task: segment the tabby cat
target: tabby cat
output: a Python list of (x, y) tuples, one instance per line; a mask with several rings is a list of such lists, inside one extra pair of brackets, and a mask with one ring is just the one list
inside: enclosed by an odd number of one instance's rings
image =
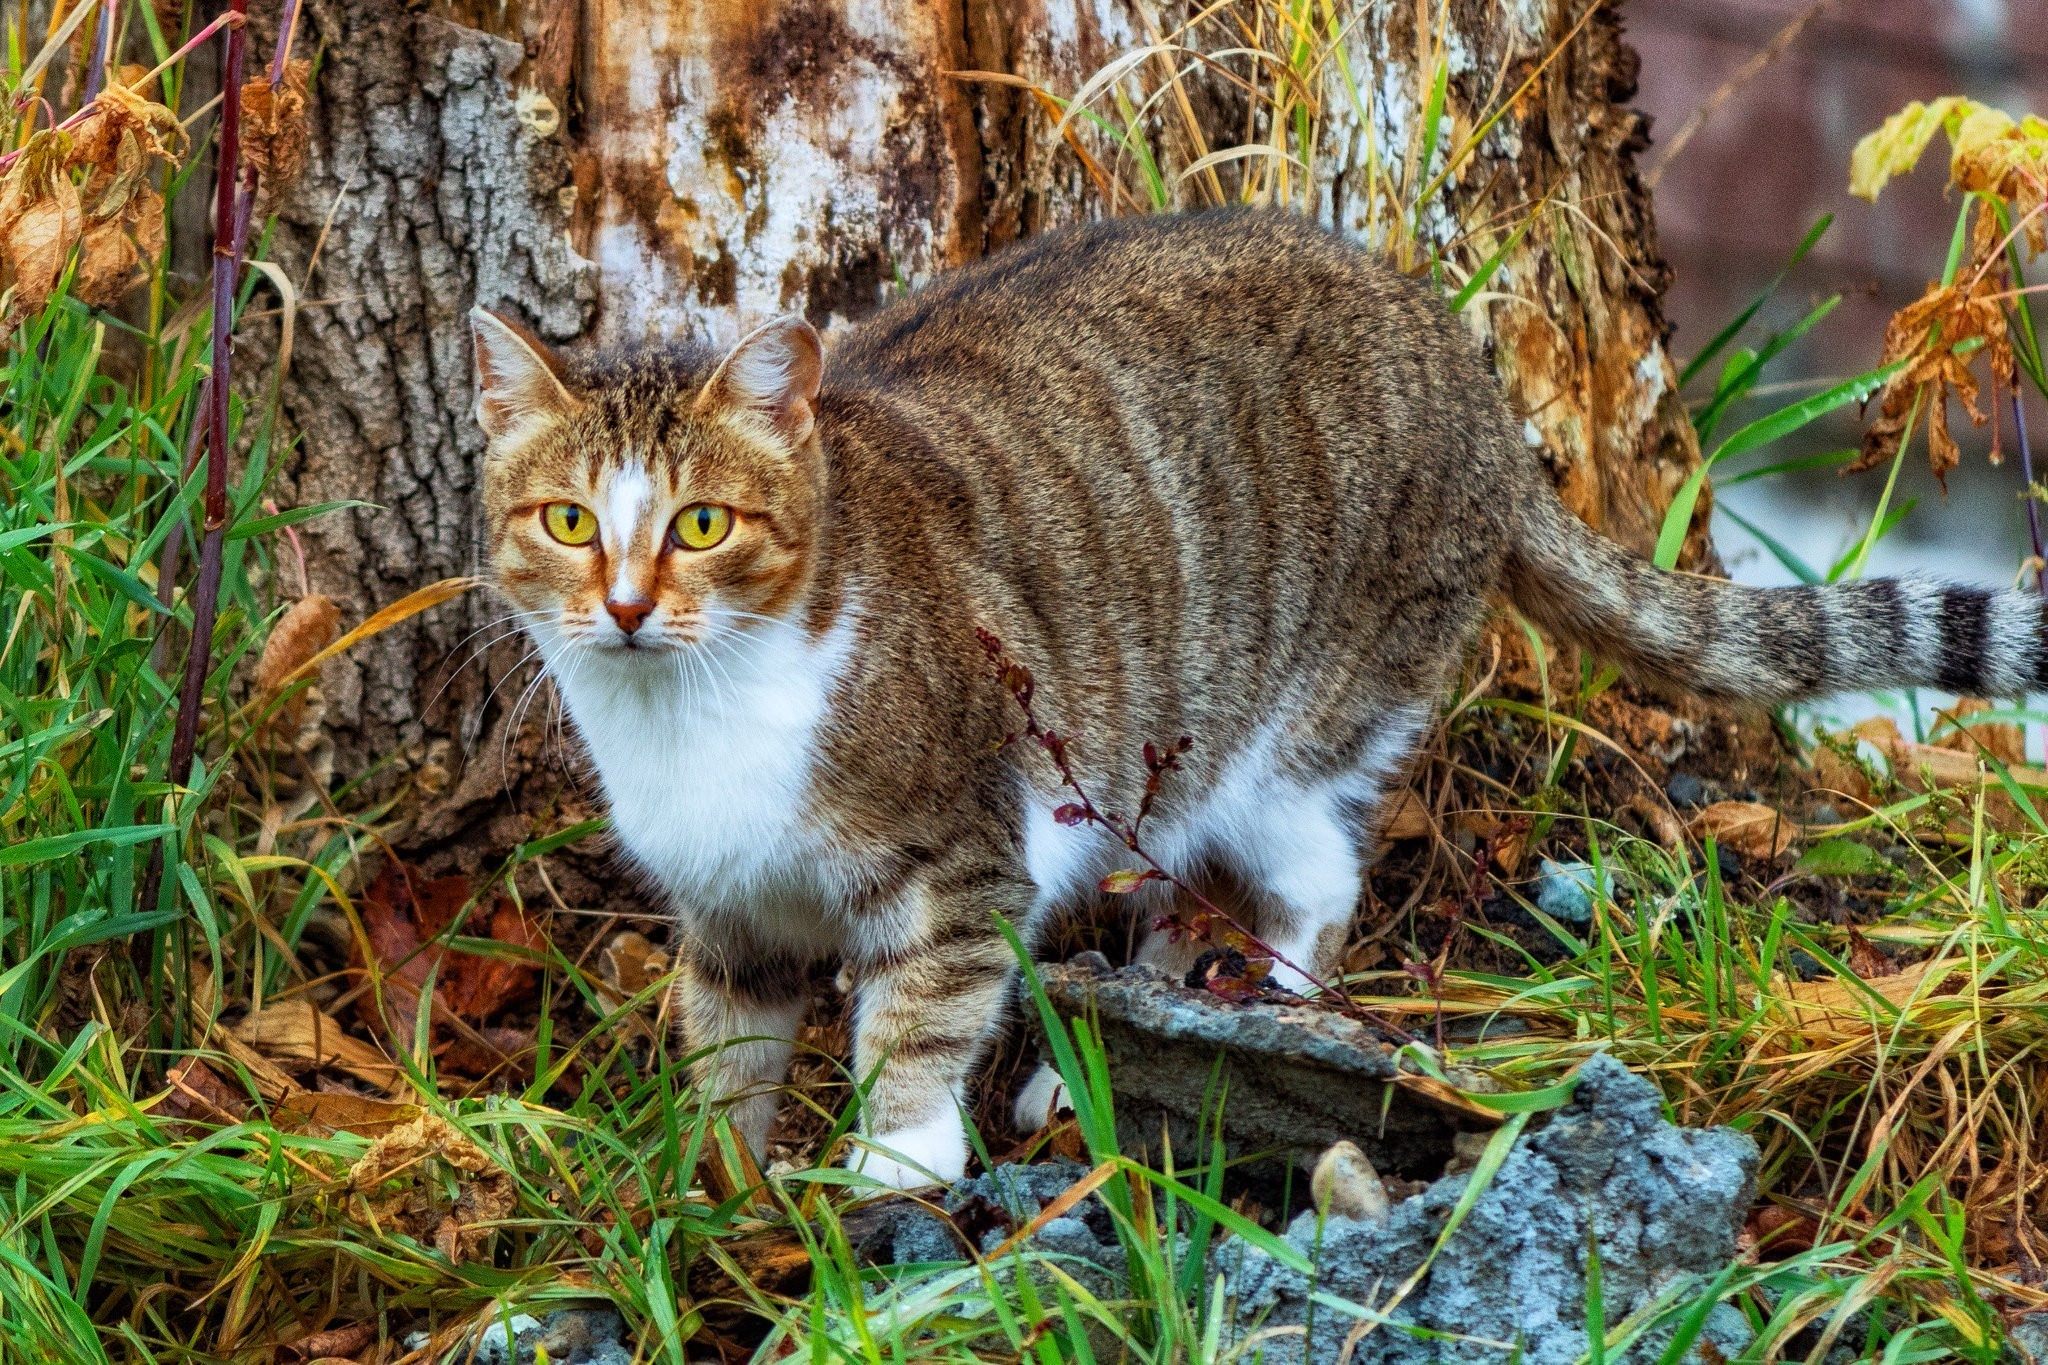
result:
[[(1660, 570), (1593, 533), (1566, 511), (1480, 355), (1433, 291), (1304, 221), (1252, 210), (1113, 221), (1050, 234), (948, 275), (851, 329), (828, 355), (800, 317), (768, 322), (722, 357), (683, 346), (572, 367), (490, 312), (473, 314), (491, 572), (529, 629), (601, 780), (618, 841), (680, 917), (683, 1028), (709, 1085), (758, 1152), (771, 1122), (814, 962), (837, 957), (856, 983), (854, 1066), (869, 1077), (857, 1165), (892, 1186), (961, 1175), (964, 1090), (1012, 992), (1014, 962), (995, 917), (1035, 930), (1129, 858), (1099, 831), (1054, 819), (1063, 797), (1043, 752), (1003, 741), (1018, 719), (975, 634), (990, 630), (1036, 675), (1042, 720), (1075, 739), (1074, 766), (1100, 806), (1132, 811), (1145, 782), (1144, 741), (1196, 737), (1148, 822), (1154, 855), (1190, 877), (1229, 878), (1282, 958), (1316, 969), (1342, 944), (1360, 896), (1375, 818), (1493, 600), (1640, 676), (1711, 696), (1777, 701), (1837, 690), (1922, 684), (2006, 696), (2044, 685), (2043, 607), (2031, 596), (1902, 580), (1765, 590)], [(1042, 1121), (1053, 1094), (1034, 1083), (1019, 1121)]]

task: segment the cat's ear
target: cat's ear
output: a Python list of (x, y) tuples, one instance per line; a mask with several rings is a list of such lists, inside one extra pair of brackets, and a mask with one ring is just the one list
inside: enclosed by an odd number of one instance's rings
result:
[(572, 414), (579, 404), (560, 379), (557, 361), (541, 341), (527, 330), (479, 306), (470, 313), (477, 393), (474, 416), (489, 439), (495, 442), (529, 426)]
[(822, 375), (823, 349), (818, 333), (801, 316), (789, 315), (768, 322), (743, 338), (720, 364), (695, 401), (696, 411), (705, 414), (723, 410), (749, 412), (766, 420), (791, 447), (803, 445), (812, 432)]

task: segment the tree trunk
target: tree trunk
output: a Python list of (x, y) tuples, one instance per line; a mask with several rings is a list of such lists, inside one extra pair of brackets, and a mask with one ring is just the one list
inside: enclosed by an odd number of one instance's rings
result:
[[(304, 442), (289, 473), (292, 497), (376, 500), (311, 532), (315, 584), (360, 610), (478, 562), (465, 310), (474, 302), (510, 307), (555, 342), (617, 342), (665, 332), (722, 340), (771, 313), (799, 308), (821, 322), (861, 317), (905, 286), (1043, 227), (1089, 214), (1262, 197), (1291, 201), (1421, 269), (1437, 255), (1450, 292), (1496, 252), (1500, 264), (1467, 311), (1572, 508), (1623, 542), (1645, 550), (1698, 452), (1677, 396), (1657, 300), (1666, 276), (1634, 162), (1644, 122), (1628, 108), (1636, 69), (1612, 6), (1595, 0), (1450, 0), (1442, 23), (1418, 0), (1308, 5), (1341, 35), (1330, 58), (1283, 20), (1302, 5), (1234, 0), (1183, 32), (1197, 6), (1145, 0), (868, 0), (719, 0), (472, 0), (423, 14), (399, 0), (311, 0), (305, 22), (325, 51), (316, 92), (316, 164), (282, 208), (277, 253), (299, 277), (318, 249), (284, 403)], [(418, 837), (446, 839), (496, 808), (508, 782), (540, 814), (525, 773), (544, 746), (504, 736), (526, 678), (490, 685), (519, 658), (510, 642), (449, 679), (464, 637), (495, 613), (475, 594), (464, 606), (360, 648), (326, 686), (344, 754), (419, 775), (441, 797)], [(1151, 161), (1086, 116), (1056, 130), (1054, 109), (1122, 54), (1157, 45), (1090, 104), (1119, 128), (1135, 116)], [(1422, 124), (1441, 67), (1444, 115), (1427, 165)], [(1296, 75), (1224, 49), (1294, 50)], [(1280, 151), (1259, 117), (1284, 96)], [(1704, 499), (1686, 554), (1706, 563)]]

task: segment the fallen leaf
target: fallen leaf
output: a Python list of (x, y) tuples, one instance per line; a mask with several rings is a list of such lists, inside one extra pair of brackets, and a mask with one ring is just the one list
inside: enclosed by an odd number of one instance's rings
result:
[(1810, 981), (1789, 981), (1779, 983), (1779, 998), (1796, 1014), (1811, 1023), (1854, 1024), (1860, 1027), (1868, 1021), (1876, 1008), (1866, 992), (1873, 992), (1894, 1006), (1904, 1006), (1922, 991), (1929, 974), (1945, 975), (1949, 960), (1932, 959), (1895, 969), (1891, 974), (1852, 983), (1830, 973)]
[(1695, 814), (1691, 823), (1692, 832), (1699, 838), (1712, 837), (1720, 844), (1747, 858), (1763, 861), (1775, 859), (1791, 847), (1798, 829), (1791, 819), (1770, 806), (1752, 802), (1723, 801), (1708, 805)]
[[(473, 1074), (493, 1070), (525, 1051), (531, 1040), (523, 1030), (482, 1027), (510, 1006), (530, 999), (538, 969), (514, 953), (488, 954), (451, 949), (443, 941), (473, 899), (467, 878), (454, 876), (419, 882), (397, 862), (387, 863), (363, 895), (362, 919), (369, 941), (354, 945), (358, 966), (373, 970), (377, 987), (357, 995), (357, 1010), (371, 1027), (384, 1029), (396, 1047), (410, 1050), (415, 1040), (421, 996), (431, 973), (434, 980), (430, 1038), (442, 1065)], [(473, 908), (460, 925), (466, 936), (493, 939), (509, 948), (537, 951), (545, 944), (532, 920), (508, 897), (501, 897), (484, 913)]]
[(277, 1349), (282, 1360), (293, 1362), (304, 1362), (353, 1357), (376, 1340), (378, 1328), (374, 1323), (358, 1323), (326, 1330), (279, 1345)]
[(272, 1108), (272, 1123), (282, 1130), (316, 1136), (328, 1136), (342, 1131), (373, 1138), (389, 1133), (418, 1117), (422, 1110), (415, 1104), (340, 1091), (318, 1090), (294, 1090)]
[(1936, 746), (1973, 756), (1984, 752), (2010, 766), (2020, 766), (2026, 763), (2024, 729), (2010, 722), (1976, 721), (1970, 719), (1994, 709), (1989, 701), (1976, 698), (1961, 698), (1945, 712), (1957, 725), (1934, 742)]
[[(438, 1114), (423, 1113), (378, 1138), (348, 1171), (347, 1186), (353, 1211), (363, 1222), (427, 1239), (457, 1264), (479, 1258), (495, 1230), (479, 1225), (502, 1220), (514, 1209), (516, 1194), (511, 1177), (473, 1140)], [(445, 1182), (438, 1174), (443, 1166), (454, 1178), (459, 1191), (452, 1202), (445, 1199)]]
[(1857, 977), (1867, 981), (1897, 974), (1901, 968), (1852, 925), (1848, 930), (1850, 945), (1847, 964)]
[[(662, 979), (670, 970), (670, 960), (644, 934), (630, 928), (615, 933), (599, 952), (596, 985), (599, 999), (607, 1010), (614, 1011), (624, 1007), (625, 1003)], [(658, 1003), (657, 997), (646, 1003)]]
[(1399, 793), (1383, 821), (1379, 833), (1381, 843), (1391, 843), (1427, 837), (1433, 832), (1434, 826), (1427, 809), (1412, 790), (1404, 788)]
[(171, 1068), (166, 1077), (170, 1090), (156, 1112), (165, 1117), (188, 1119), (223, 1125), (238, 1122), (246, 1115), (250, 1102), (249, 1096), (237, 1087), (230, 1085), (201, 1058), (188, 1057)]
[(273, 1003), (244, 1017), (232, 1028), (233, 1036), (269, 1057), (316, 1067), (333, 1067), (357, 1079), (388, 1088), (404, 1086), (404, 1072), (375, 1046), (348, 1033), (341, 1023), (306, 999), (289, 999)]

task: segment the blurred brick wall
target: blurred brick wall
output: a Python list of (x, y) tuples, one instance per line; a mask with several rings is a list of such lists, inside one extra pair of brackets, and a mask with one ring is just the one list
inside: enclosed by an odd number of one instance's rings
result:
[[(1813, 256), (1790, 277), (1765, 319), (1784, 326), (1830, 293), (1845, 295), (1841, 306), (1779, 369), (1776, 380), (1850, 375), (1875, 363), (1886, 318), (1940, 273), (1957, 205), (1945, 192), (1946, 142), (1938, 138), (1921, 170), (1889, 186), (1876, 206), (1850, 197), (1846, 189), (1849, 153), (1857, 140), (1909, 100), (1965, 93), (2013, 112), (2048, 113), (2048, 0), (1834, 0), (1785, 54), (1720, 107), (1664, 170), (1655, 198), (1661, 245), (1676, 274), (1666, 309), (1676, 327), (1674, 354), (1689, 357), (1769, 281), (1816, 218), (1832, 211), (1836, 222)], [(1643, 62), (1638, 104), (1654, 118), (1646, 166), (1655, 166), (1668, 140), (1731, 74), (1807, 6), (1807, 0), (1626, 0), (1622, 13)], [(1990, 541), (1985, 564), (2016, 564), (2020, 515), (2016, 460), (2000, 471), (1983, 467), (1987, 437), (1970, 433), (1959, 412), (1954, 419), (1968, 455), (1946, 506), (1923, 471), (1905, 481), (1905, 492), (1923, 502), (1900, 538), (1926, 564), (1965, 534)], [(1809, 504), (1819, 521), (1802, 529), (1808, 542), (1824, 536), (1828, 525), (1850, 528), (1877, 498), (1877, 475), (1844, 482), (1827, 475), (1802, 481), (1779, 500)], [(1801, 443), (1808, 450), (1854, 445), (1859, 427), (1846, 416)], [(2036, 456), (2048, 456), (2048, 411), (2030, 406)]]

